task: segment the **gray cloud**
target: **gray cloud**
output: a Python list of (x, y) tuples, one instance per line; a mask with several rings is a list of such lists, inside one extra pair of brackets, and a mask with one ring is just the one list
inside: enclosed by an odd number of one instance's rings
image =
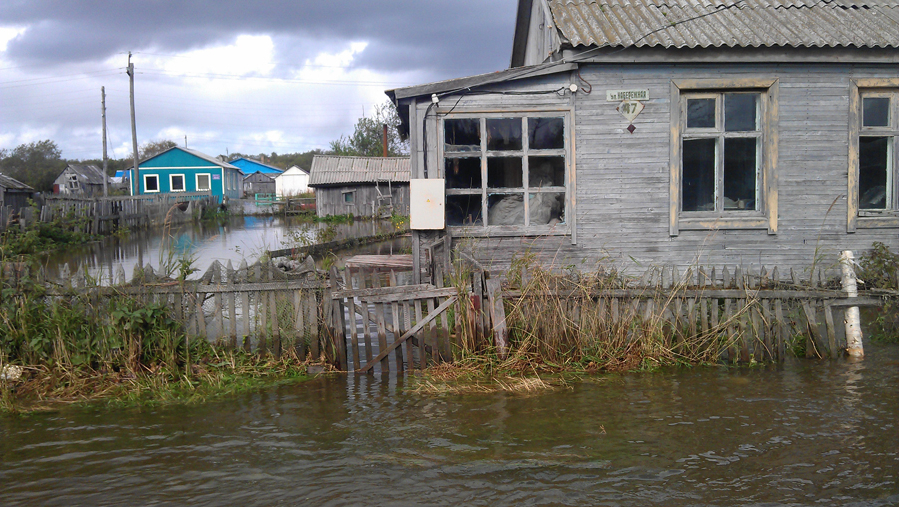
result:
[[(26, 1), (16, 0), (0, 10), (0, 23), (29, 27), (27, 31), (9, 43), (6, 56), (15, 63), (48, 66), (103, 60), (122, 51), (150, 49), (167, 52), (183, 51), (231, 41), (239, 34), (267, 34), (275, 37), (305, 40), (364, 40), (372, 43), (358, 64), (377, 70), (393, 71), (405, 68), (429, 69), (440, 79), (501, 69), (508, 65), (516, 0), (483, 2), (478, 0), (438, 1), (395, 0), (374, 2), (357, 0), (248, 2), (235, 0), (209, 2), (159, 1), (76, 2), (63, 0)], [(279, 62), (285, 71), (299, 64), (307, 54), (295, 61)], [(308, 50), (317, 52), (329, 48), (317, 47)]]

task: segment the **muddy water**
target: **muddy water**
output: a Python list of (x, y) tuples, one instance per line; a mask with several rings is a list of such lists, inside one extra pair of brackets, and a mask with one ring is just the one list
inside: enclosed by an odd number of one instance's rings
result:
[(868, 345), (868, 357), (861, 363), (794, 361), (778, 366), (744, 369), (701, 368), (597, 377), (542, 393), (429, 396), (404, 391), (404, 381), (377, 377), (321, 378), (305, 384), (260, 391), (199, 406), (133, 410), (80, 409), (23, 418), (0, 418), (0, 505), (606, 505), (610, 506), (763, 505), (899, 505), (899, 348)]
[[(335, 240), (384, 234), (396, 230), (390, 221), (357, 221), (351, 224), (338, 224), (330, 225), (274, 216), (233, 217), (223, 222), (186, 223), (168, 230), (157, 229), (134, 232), (122, 238), (111, 237), (92, 244), (68, 248), (48, 256), (44, 262), (49, 275), (57, 276), (61, 267), (68, 262), (72, 273), (82, 266), (94, 277), (110, 278), (120, 264), (130, 279), (135, 265), (142, 266), (149, 264), (155, 269), (183, 258), (192, 260), (199, 276), (216, 260), (226, 265), (230, 261), (236, 268), (243, 259), (252, 264), (264, 251), (308, 245), (320, 238), (316, 231), (330, 227), (334, 230), (327, 240)], [(390, 253), (391, 249), (401, 250), (404, 246), (401, 242), (388, 242), (383, 245), (368, 246), (345, 254), (368, 253)]]

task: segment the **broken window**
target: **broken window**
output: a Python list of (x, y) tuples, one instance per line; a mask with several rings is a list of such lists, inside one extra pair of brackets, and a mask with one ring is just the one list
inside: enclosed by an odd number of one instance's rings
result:
[(185, 190), (184, 177), (183, 173), (178, 175), (170, 175), (170, 187), (172, 192), (182, 192)]
[(862, 122), (858, 142), (858, 209), (875, 211), (896, 210), (899, 206), (896, 196), (896, 140), (899, 136), (899, 122), (894, 111), (899, 94), (870, 92), (862, 95), (861, 102), (861, 114)]
[(443, 120), (443, 166), (447, 192), (446, 208), (447, 224), (451, 226), (544, 226), (565, 223), (567, 196), (567, 150), (565, 130), (566, 118), (558, 114), (536, 114), (530, 115), (520, 114), (469, 116), (461, 115)]
[(684, 94), (685, 125), (681, 138), (681, 210), (685, 212), (708, 212), (757, 211), (761, 209), (759, 201), (759, 189), (761, 178), (761, 152), (762, 130), (760, 123), (762, 94), (755, 92), (736, 92)]

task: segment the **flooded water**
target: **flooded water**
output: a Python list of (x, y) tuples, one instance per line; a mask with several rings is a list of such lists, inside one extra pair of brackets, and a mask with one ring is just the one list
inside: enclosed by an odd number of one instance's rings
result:
[(199, 406), (135, 410), (75, 409), (26, 417), (0, 417), (0, 504), (9, 505), (560, 505), (646, 506), (899, 505), (899, 347), (867, 344), (867, 358), (860, 362), (795, 360), (779, 366), (733, 369), (711, 367), (592, 377), (559, 389), (529, 394), (425, 395), (404, 391), (404, 380), (375, 376), (320, 378), (304, 384), (264, 390)]
[[(317, 242), (322, 236), (318, 231), (332, 229), (327, 235), (327, 241), (384, 234), (395, 231), (395, 227), (389, 220), (377, 221), (357, 221), (351, 224), (326, 224), (276, 216), (247, 216), (231, 218), (223, 222), (186, 223), (166, 231), (160, 228), (134, 232), (122, 238), (110, 237), (99, 242), (73, 247), (51, 254), (45, 261), (48, 274), (57, 276), (62, 266), (68, 263), (73, 274), (81, 264), (93, 277), (110, 278), (120, 264), (128, 278), (136, 265), (143, 266), (150, 264), (155, 269), (183, 258), (192, 260), (194, 268), (199, 270), (195, 277), (203, 273), (215, 260), (225, 264), (231, 261), (235, 268), (245, 259), (251, 264), (265, 251), (306, 245)], [(408, 246), (401, 241), (392, 241), (345, 253), (390, 253), (393, 248), (398, 250)]]

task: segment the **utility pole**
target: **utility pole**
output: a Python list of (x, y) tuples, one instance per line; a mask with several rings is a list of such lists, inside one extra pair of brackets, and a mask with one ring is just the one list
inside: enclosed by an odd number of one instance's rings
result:
[(187, 136), (185, 133), (184, 140), (184, 147), (187, 148)]
[(140, 185), (139, 170), (138, 149), (136, 131), (134, 97), (134, 66), (131, 62), (131, 53), (129, 50), (128, 57), (128, 64), (127, 73), (130, 79), (130, 97), (131, 119), (132, 136), (133, 152), (134, 168), (133, 172), (134, 176), (134, 180), (132, 183), (132, 195), (136, 194), (140, 196)]
[(108, 166), (107, 157), (107, 146), (106, 123), (105, 89), (105, 87), (101, 87), (101, 108), (103, 144), (103, 166), (102, 170), (103, 176), (103, 185), (104, 197), (108, 197), (108, 177), (107, 170)]

